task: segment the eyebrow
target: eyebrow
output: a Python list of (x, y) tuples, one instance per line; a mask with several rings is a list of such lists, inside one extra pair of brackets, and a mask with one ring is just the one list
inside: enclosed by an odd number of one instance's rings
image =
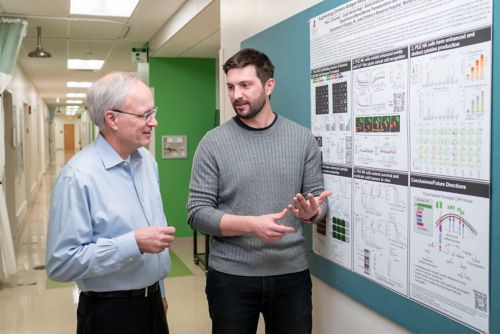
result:
[(251, 80), (244, 80), (240, 81), (236, 83), (227, 82), (228, 87), (230, 85), (232, 86), (245, 84), (247, 85), (253, 83), (253, 81)]

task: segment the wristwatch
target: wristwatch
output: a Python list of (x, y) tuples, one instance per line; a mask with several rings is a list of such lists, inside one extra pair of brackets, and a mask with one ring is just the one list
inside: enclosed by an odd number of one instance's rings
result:
[(302, 221), (307, 223), (311, 223), (315, 221), (317, 219), (318, 215), (318, 209), (315, 214), (311, 217), (307, 219), (303, 219)]

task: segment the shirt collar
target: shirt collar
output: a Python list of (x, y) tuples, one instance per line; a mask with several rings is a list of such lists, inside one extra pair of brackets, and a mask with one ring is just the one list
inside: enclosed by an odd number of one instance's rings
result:
[[(103, 136), (99, 133), (95, 140), (95, 144), (97, 151), (100, 156), (104, 166), (107, 169), (114, 167), (126, 161), (120, 157), (120, 156), (110, 144), (106, 140)], [(131, 163), (136, 162), (142, 160), (142, 156), (141, 151), (137, 150), (131, 154), (130, 159)]]
[(274, 119), (272, 123), (266, 127), (262, 128), (254, 128), (249, 126), (242, 121), (239, 116), (234, 116), (233, 119), (239, 126), (247, 130), (252, 131), (264, 131), (272, 127), (276, 122), (278, 118), (278, 114), (277, 114), (273, 112), (274, 116), (275, 115)]

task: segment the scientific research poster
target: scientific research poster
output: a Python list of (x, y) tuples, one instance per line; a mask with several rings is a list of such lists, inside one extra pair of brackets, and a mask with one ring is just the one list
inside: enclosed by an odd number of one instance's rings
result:
[(404, 47), (358, 58), (353, 60), (353, 73), (354, 83), (352, 93), (354, 101), (353, 106), (353, 112), (355, 120), (354, 149), (354, 165), (375, 168), (407, 171), (408, 154), (407, 129), (407, 95), (408, 47)]
[(325, 188), (330, 189), (337, 189), (330, 197), (328, 213), (324, 220), (317, 223), (314, 228), (313, 248), (315, 252), (330, 260), (351, 270), (352, 256), (351, 240), (352, 238), (352, 211), (351, 207), (352, 203), (352, 196), (351, 192), (352, 186), (352, 168), (343, 166), (325, 165), (323, 169)]
[(355, 0), (310, 19), (310, 58), (311, 128), (322, 150), (325, 186), (335, 193), (329, 199), (329, 215), (313, 231), (314, 252), (362, 276), (481, 332), (488, 332), (489, 308), (489, 248), (490, 228), (489, 213), (491, 116), (492, 0), (463, 1), (454, 0)]
[(448, 179), (412, 174), (411, 181), (411, 202), (410, 211), (411, 235), (410, 268), (410, 297), (436, 309), (476, 328), (488, 328), (489, 282), (489, 247), (483, 246), (489, 244), (489, 186), (485, 184), (475, 183), (457, 179)]
[(407, 295), (408, 281), (407, 277), (408, 231), (407, 201), (408, 197), (408, 179), (407, 174), (358, 168), (354, 170), (354, 232), (353, 241), (355, 257), (353, 263), (353, 270), (359, 274), (371, 279), (401, 294)]
[(324, 163), (352, 165), (352, 118), (350, 110), (350, 102), (348, 98), (351, 81), (351, 62), (342, 62), (313, 70), (311, 78), (313, 84), (313, 88), (311, 92), (314, 103), (314, 117), (312, 117), (311, 128), (316, 137), (321, 149)]
[(489, 180), (490, 157), (491, 63), (491, 26), (438, 37), (427, 41), (410, 45), (411, 61), (410, 65), (411, 77), (410, 91), (411, 111), (410, 118), (411, 122), (412, 172), (444, 175), (454, 177), (475, 179), (485, 181)]

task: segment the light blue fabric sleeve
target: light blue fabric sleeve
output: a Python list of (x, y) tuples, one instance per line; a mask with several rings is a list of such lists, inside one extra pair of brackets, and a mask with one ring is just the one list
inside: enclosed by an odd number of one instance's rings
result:
[(53, 192), (47, 237), (46, 263), (48, 276), (57, 281), (75, 281), (81, 291), (104, 291), (127, 290), (142, 288), (163, 280), (171, 269), (168, 248), (159, 253), (141, 253), (135, 238), (135, 231), (140, 228), (167, 225), (158, 180), (156, 162), (148, 151), (141, 148), (131, 155), (130, 162), (122, 159), (102, 137), (98, 136), (96, 140), (73, 157), (65, 166), (56, 181)]
[(133, 231), (121, 234), (116, 237), (106, 238), (101, 237), (95, 240), (90, 222), (88, 194), (82, 186), (78, 184), (78, 180), (70, 176), (61, 175), (56, 184), (53, 196), (53, 202), (48, 233), (47, 254), (47, 273), (53, 279), (59, 281), (70, 281), (85, 278), (99, 277), (119, 270), (131, 262), (137, 261), (141, 254), (138, 248)]

